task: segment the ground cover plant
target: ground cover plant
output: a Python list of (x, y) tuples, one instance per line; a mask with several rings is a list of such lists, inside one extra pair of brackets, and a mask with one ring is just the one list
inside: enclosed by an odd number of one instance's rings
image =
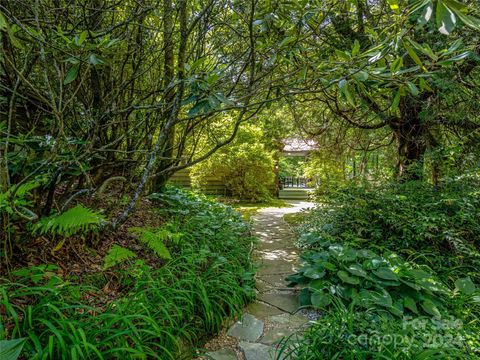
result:
[(480, 315), (479, 258), (478, 225), (478, 178), (475, 174), (448, 180), (440, 187), (418, 182), (401, 184), (367, 185), (354, 184), (335, 193), (319, 196), (319, 206), (303, 217), (303, 222), (297, 228), (304, 266), (287, 278), (294, 285), (301, 284), (300, 303), (304, 306), (317, 308), (322, 311), (321, 317), (306, 334), (305, 339), (295, 346), (295, 354), (301, 359), (329, 359), (334, 358), (357, 359), (471, 359), (480, 357), (479, 323)]
[[(252, 296), (252, 271), (249, 255), (252, 242), (248, 226), (234, 210), (200, 196), (174, 189), (170, 189), (164, 193), (150, 195), (156, 206), (155, 211), (168, 220), (162, 228), (155, 230), (133, 230), (141, 236), (147, 236), (148, 241), (141, 241), (130, 249), (116, 244), (112, 245), (104, 260), (104, 268), (117, 273), (114, 280), (121, 289), (113, 297), (108, 290), (112, 286), (98, 273), (99, 281), (78, 283), (74, 278), (63, 278), (57, 275), (57, 265), (42, 265), (13, 271), (9, 280), (3, 278), (0, 288), (1, 339), (21, 339), (21, 358), (36, 359), (146, 358), (175, 359), (191, 356), (194, 347), (208, 334), (213, 334), (220, 329), (225, 319), (235, 315)], [(142, 257), (142, 246), (155, 253), (154, 261)], [(4, 344), (13, 344), (11, 340)]]

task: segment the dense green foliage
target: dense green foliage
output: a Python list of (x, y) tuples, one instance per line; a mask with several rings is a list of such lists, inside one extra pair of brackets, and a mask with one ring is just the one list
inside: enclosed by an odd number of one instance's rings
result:
[(348, 302), (354, 302), (360, 306), (367, 308), (378, 306), (382, 311), (386, 310), (397, 316), (401, 316), (407, 313), (418, 314), (422, 313), (434, 316), (441, 316), (438, 307), (442, 305), (442, 296), (448, 293), (447, 288), (435, 279), (429, 271), (414, 266), (399, 259), (393, 254), (387, 257), (382, 257), (369, 250), (360, 250), (335, 244), (323, 243), (324, 251), (316, 251), (312, 253), (302, 255), (306, 263), (297, 274), (288, 277), (295, 284), (308, 284), (308, 287), (303, 289), (300, 297), (301, 305), (312, 305), (316, 307), (326, 307), (332, 302), (332, 295), (336, 295)]
[(340, 359), (351, 360), (384, 359), (407, 360), (448, 359), (472, 359), (476, 358), (471, 349), (471, 345), (477, 343), (478, 326), (470, 329), (464, 329), (464, 323), (454, 318), (446, 318), (442, 320), (437, 320), (425, 318), (408, 318), (401, 321), (396, 320), (387, 315), (377, 313), (353, 306), (347, 307), (341, 303), (336, 303), (333, 309), (322, 316), (305, 335), (304, 339), (292, 349), (297, 359), (314, 360)]
[(480, 312), (479, 259), (478, 227), (480, 223), (478, 197), (478, 174), (448, 180), (439, 188), (419, 182), (378, 185), (352, 185), (339, 191), (318, 197), (319, 206), (309, 214), (298, 228), (300, 245), (304, 248), (302, 255), (304, 264), (297, 273), (287, 278), (295, 284), (304, 285), (300, 298), (301, 304), (325, 310), (324, 314), (306, 335), (295, 351), (300, 359), (329, 359), (339, 357), (349, 359), (409, 359), (452, 358), (471, 359), (480, 356), (480, 345), (478, 337)]
[(235, 198), (245, 200), (268, 200), (274, 193), (275, 188), (274, 163), (272, 151), (267, 150), (264, 144), (261, 143), (263, 133), (261, 129), (257, 127), (250, 126), (243, 129), (239, 132), (236, 139), (233, 143), (219, 151), (203, 162), (193, 167), (191, 171), (192, 181), (194, 188), (201, 189), (213, 177), (219, 179), (225, 186), (227, 193)]
[[(106, 268), (116, 266), (114, 279), (100, 273), (87, 275), (80, 284), (76, 278), (60, 277), (57, 273), (58, 267), (42, 265), (13, 271), (10, 281), (3, 278), (0, 288), (0, 304), (3, 309), (0, 325), (0, 339), (27, 338), (22, 355), (30, 359), (97, 359), (128, 358), (175, 359), (189, 354), (192, 347), (206, 335), (218, 331), (226, 318), (236, 314), (252, 296), (252, 273), (249, 256), (252, 239), (248, 234), (248, 225), (229, 207), (174, 189), (170, 189), (165, 193), (152, 196), (158, 204), (157, 213), (169, 219), (165, 229), (171, 231), (171, 224), (175, 224), (177, 233), (182, 233), (181, 240), (163, 237), (159, 241), (165, 242), (172, 258), (159, 267), (158, 261), (150, 261), (139, 256), (135, 259), (123, 257), (124, 262), (119, 265), (106, 258)], [(115, 295), (105, 292), (113, 282), (118, 282), (119, 290)]]
[[(377, 251), (390, 250), (439, 270), (444, 267), (448, 267), (450, 272), (454, 272), (456, 267), (460, 267), (460, 273), (465, 272), (479, 280), (478, 273), (480, 261), (478, 234), (480, 230), (480, 206), (478, 193), (479, 185), (478, 175), (475, 173), (458, 178), (446, 179), (440, 188), (422, 182), (411, 182), (403, 184), (390, 184), (375, 186), (366, 184), (362, 186), (354, 185), (320, 197), (329, 205), (325, 208), (319, 207), (316, 211), (316, 221), (309, 224), (309, 232), (316, 234), (321, 241), (348, 243), (361, 247), (366, 246)], [(436, 256), (429, 256), (427, 252), (430, 252)]]

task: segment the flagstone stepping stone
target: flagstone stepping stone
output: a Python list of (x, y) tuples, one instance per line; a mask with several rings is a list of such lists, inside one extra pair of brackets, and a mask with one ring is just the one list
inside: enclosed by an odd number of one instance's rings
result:
[(282, 339), (287, 338), (295, 333), (295, 330), (279, 327), (281, 328), (274, 328), (270, 330), (261, 338), (260, 342), (264, 344), (271, 345), (279, 343)]
[(259, 300), (269, 304), (282, 310), (286, 312), (293, 313), (298, 309), (299, 305), (297, 296), (293, 293), (284, 293), (276, 292), (274, 293), (264, 293), (259, 296)]
[(298, 258), (298, 254), (296, 252), (279, 249), (272, 250), (270, 249), (265, 249), (267, 250), (257, 251), (255, 252), (255, 256), (256, 256), (263, 259), (264, 260), (285, 260), (291, 263), (293, 263), (297, 262)]
[(269, 346), (263, 344), (255, 343), (244, 342), (240, 342), (239, 345), (243, 352), (246, 360), (272, 360), (276, 359), (276, 350)]
[(205, 354), (207, 358), (207, 359), (218, 360), (237, 360), (237, 356), (234, 350), (230, 349), (220, 349), (220, 350), (212, 352), (207, 353)]
[(294, 263), (290, 262), (280, 259), (275, 260), (263, 260), (258, 262), (260, 266), (261, 266), (257, 272), (257, 275), (262, 276), (262, 275), (283, 274), (290, 274), (294, 272)]
[(255, 341), (259, 339), (263, 332), (264, 322), (254, 317), (253, 315), (247, 313), (242, 316), (241, 320), (237, 321), (228, 331), (226, 335), (234, 337), (240, 340), (251, 341)]
[(291, 328), (297, 328), (301, 327), (309, 322), (308, 318), (304, 316), (295, 314), (296, 315), (286, 314), (288, 313), (284, 313), (282, 314), (269, 316), (268, 319), (269, 322), (275, 325), (283, 326)]
[(257, 279), (256, 284), (255, 282), (255, 287), (260, 293), (265, 292), (271, 291), (275, 289), (275, 286), (261, 279)]
[(259, 319), (264, 319), (268, 317), (269, 316), (276, 315), (284, 313), (283, 311), (277, 308), (267, 304), (259, 302), (255, 302), (251, 304), (246, 308), (246, 311), (254, 316)]
[(279, 274), (275, 275), (270, 275), (258, 276), (259, 279), (270, 284), (275, 287), (285, 287), (288, 285), (288, 281), (285, 280), (286, 275), (284, 274)]

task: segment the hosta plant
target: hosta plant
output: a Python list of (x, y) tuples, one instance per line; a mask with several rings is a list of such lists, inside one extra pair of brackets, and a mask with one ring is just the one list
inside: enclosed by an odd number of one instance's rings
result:
[(295, 274), (291, 275), (287, 278), (293, 285), (300, 284), (305, 285), (301, 293), (300, 299), (301, 305), (322, 308), (329, 306), (334, 296), (340, 298), (346, 303), (352, 303), (365, 308), (376, 308), (380, 311), (388, 311), (397, 316), (401, 316), (406, 313), (439, 316), (443, 308), (444, 297), (449, 293), (449, 289), (439, 281), (435, 277), (427, 267), (416, 266), (404, 261), (394, 254), (385, 257), (368, 250), (327, 243), (322, 251), (303, 253), (304, 266)]

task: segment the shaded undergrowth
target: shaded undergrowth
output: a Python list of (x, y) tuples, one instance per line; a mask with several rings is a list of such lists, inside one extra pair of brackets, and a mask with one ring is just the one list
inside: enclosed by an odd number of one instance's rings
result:
[(319, 198), (322, 204), (309, 214), (298, 227), (299, 243), (302, 248), (303, 267), (289, 277), (293, 284), (301, 284), (303, 288), (300, 299), (302, 305), (319, 309), (323, 314), (305, 334), (299, 343), (286, 341), (282, 344), (285, 351), (293, 352), (298, 359), (473, 359), (480, 358), (480, 344), (478, 336), (480, 331), (479, 244), (477, 235), (480, 228), (480, 204), (478, 198), (478, 180), (475, 175), (445, 182), (441, 188), (419, 183), (393, 184), (371, 187), (352, 186)]
[[(175, 227), (176, 241), (165, 242), (172, 260), (162, 261), (160, 266), (140, 257), (125, 260), (113, 266), (114, 276), (107, 279), (100, 272), (92, 281), (80, 283), (74, 278), (60, 278), (56, 267), (44, 265), (17, 270), (8, 278), (3, 278), (0, 287), (0, 340), (26, 338), (21, 357), (31, 359), (110, 359), (114, 358), (145, 359), (177, 359), (191, 357), (196, 344), (220, 329), (226, 318), (236, 315), (253, 296), (252, 283), (252, 270), (249, 256), (252, 242), (248, 226), (234, 210), (201, 197), (170, 188), (166, 193), (153, 195), (152, 199), (158, 206), (158, 215), (165, 217), (170, 225), (169, 232)], [(109, 290), (113, 287), (121, 289), (114, 298), (109, 297)]]

